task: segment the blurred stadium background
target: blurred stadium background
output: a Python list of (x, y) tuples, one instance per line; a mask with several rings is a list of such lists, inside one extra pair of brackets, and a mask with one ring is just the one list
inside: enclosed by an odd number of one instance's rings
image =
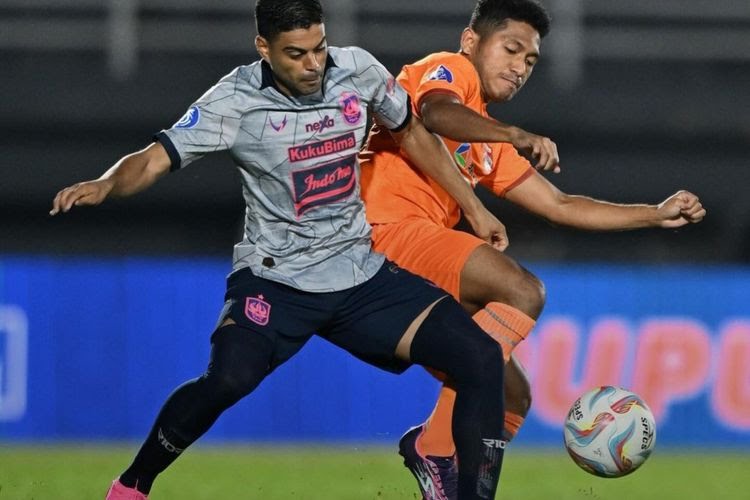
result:
[[(0, 322), (0, 447), (54, 442), (99, 443), (141, 440), (169, 389), (205, 368), (209, 334), (219, 310), (233, 245), (240, 232), (243, 201), (229, 156), (210, 157), (133, 198), (51, 219), (47, 214), (52, 197), (63, 185), (97, 176), (123, 154), (146, 145), (152, 134), (176, 121), (192, 101), (234, 66), (254, 61), (252, 0), (0, 0)], [(535, 407), (515, 445), (518, 449), (561, 448), (560, 419), (576, 394), (595, 384), (620, 384), (638, 391), (653, 405), (659, 424), (658, 450), (730, 451), (744, 457), (750, 449), (750, 201), (747, 194), (750, 136), (750, 3), (742, 0), (546, 0), (554, 23), (533, 78), (511, 103), (490, 109), (495, 117), (555, 139), (564, 171), (550, 179), (563, 190), (623, 202), (658, 202), (682, 187), (698, 194), (709, 211), (703, 224), (678, 230), (593, 234), (553, 227), (503, 202), (487, 199), (509, 229), (511, 254), (546, 281), (549, 303), (535, 333), (521, 350), (534, 384)], [(415, 368), (399, 378), (372, 369), (315, 340), (296, 359), (280, 369), (253, 396), (226, 413), (206, 438), (207, 443), (268, 442), (393, 446), (402, 430), (427, 416), (437, 389), (433, 381)], [(406, 63), (435, 50), (454, 50), (474, 4), (473, 0), (323, 0), (331, 45), (363, 45), (395, 73)], [(739, 476), (726, 480), (747, 492), (748, 480)], [(577, 497), (609, 498), (579, 490)]]

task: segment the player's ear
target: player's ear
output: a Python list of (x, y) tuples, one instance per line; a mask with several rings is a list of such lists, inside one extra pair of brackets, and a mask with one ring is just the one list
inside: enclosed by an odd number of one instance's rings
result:
[(269, 63), (269, 46), (267, 40), (263, 37), (258, 34), (255, 38), (255, 46), (257, 51), (260, 55), (262, 59)]
[(461, 53), (471, 56), (475, 50), (477, 45), (479, 41), (479, 35), (475, 31), (468, 27), (463, 30), (460, 42)]

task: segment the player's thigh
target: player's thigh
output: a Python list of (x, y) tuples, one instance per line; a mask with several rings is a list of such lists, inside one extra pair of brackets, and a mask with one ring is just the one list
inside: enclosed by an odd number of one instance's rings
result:
[[(249, 336), (263, 336), (272, 344), (272, 355), (269, 361), (269, 372), (285, 362), (300, 350), (311, 337), (314, 331), (326, 322), (330, 316), (331, 299), (325, 294), (306, 294), (276, 282), (254, 276), (248, 268), (233, 272), (228, 279), (224, 306), (219, 317), (218, 325), (232, 324), (240, 328), (234, 329), (235, 336), (241, 332)], [(218, 327), (214, 335), (223, 329)]]
[(458, 300), (461, 273), (467, 260), (476, 248), (484, 244), (482, 240), (471, 234), (444, 227), (426, 219), (411, 218), (397, 223), (373, 225), (373, 245), (376, 250), (382, 252), (397, 265), (434, 283), (445, 290)]
[(344, 349), (357, 357), (370, 364), (392, 372), (399, 373), (408, 367), (409, 363), (396, 355), (396, 349), (403, 336), (419, 316), (433, 304), (441, 299), (452, 300), (446, 296), (446, 292), (387, 260), (377, 274), (365, 283), (354, 288), (338, 310), (335, 321), (319, 332), (320, 336)]
[(472, 313), (491, 302), (498, 302), (513, 306), (534, 318), (538, 316), (544, 304), (544, 287), (541, 281), (512, 258), (488, 245), (484, 244), (475, 249), (469, 256), (460, 273), (460, 302)]

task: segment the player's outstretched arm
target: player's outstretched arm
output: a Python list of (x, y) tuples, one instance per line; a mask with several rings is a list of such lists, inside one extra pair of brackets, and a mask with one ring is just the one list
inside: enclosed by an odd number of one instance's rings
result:
[(425, 129), (421, 122), (416, 117), (412, 117), (406, 127), (398, 132), (391, 132), (394, 138), (401, 148), (417, 167), (437, 182), (442, 188), (456, 200), (476, 235), (501, 251), (508, 247), (508, 240), (505, 227), (492, 213), (488, 211), (476, 195), (473, 189), (460, 174), (443, 142), (437, 137)]
[(425, 96), (420, 102), (420, 113), (427, 129), (441, 136), (460, 142), (505, 142), (510, 143), (533, 164), (536, 170), (560, 172), (559, 156), (556, 144), (549, 138), (530, 133), (518, 127), (512, 126), (483, 116), (462, 104), (455, 95), (443, 93), (432, 93)]
[(687, 191), (679, 191), (658, 205), (640, 204), (618, 204), (583, 196), (566, 194), (562, 192), (540, 174), (534, 174), (506, 194), (508, 200), (554, 223), (585, 230), (600, 231), (615, 231), (651, 227), (676, 228), (691, 223), (698, 223), (705, 217), (706, 212), (697, 196)]
[(54, 198), (50, 215), (55, 215), (61, 212), (68, 212), (73, 206), (98, 205), (110, 196), (124, 197), (140, 192), (153, 184), (162, 176), (168, 172), (171, 164), (168, 154), (160, 143), (155, 142), (144, 149), (126, 156), (121, 159), (97, 179), (74, 184), (59, 191)]

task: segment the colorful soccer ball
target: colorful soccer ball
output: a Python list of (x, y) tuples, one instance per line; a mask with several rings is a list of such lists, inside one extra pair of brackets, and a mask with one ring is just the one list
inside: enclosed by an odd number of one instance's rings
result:
[(566, 449), (575, 463), (586, 471), (600, 477), (620, 477), (631, 473), (643, 464), (654, 449), (656, 433), (653, 414), (643, 400), (633, 392), (613, 386), (601, 386), (584, 394), (574, 402), (565, 420), (564, 441)]

